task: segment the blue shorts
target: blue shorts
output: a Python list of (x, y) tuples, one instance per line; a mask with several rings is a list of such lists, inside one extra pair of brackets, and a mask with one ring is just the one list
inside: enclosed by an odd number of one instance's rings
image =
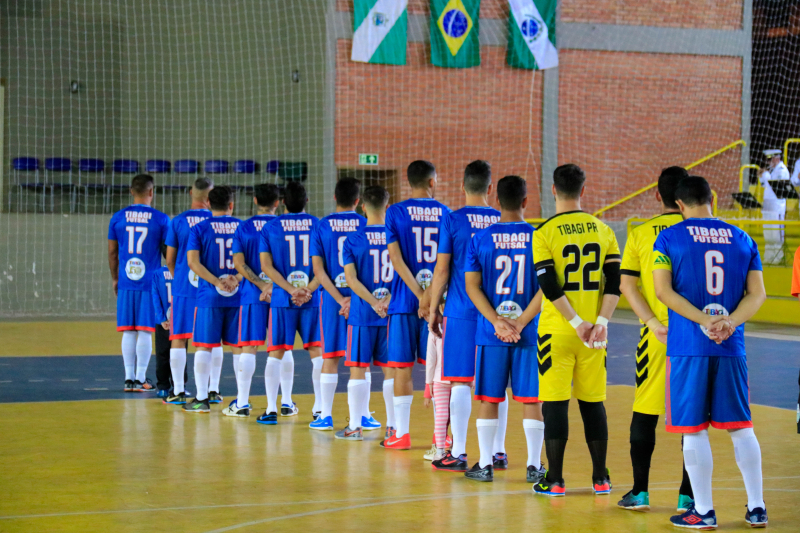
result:
[(510, 380), (513, 399), (525, 403), (539, 402), (539, 391), (537, 350), (536, 346), (478, 346), (476, 361), (475, 399), (495, 403), (499, 403), (505, 400), (507, 386)]
[(292, 350), (296, 335), (298, 332), (305, 348), (322, 346), (319, 322), (319, 309), (315, 307), (301, 308), (270, 307), (267, 334), (267, 351)]
[(246, 346), (261, 346), (266, 343), (268, 315), (271, 306), (264, 304), (247, 304), (239, 307), (238, 345), (241, 347)]
[(736, 429), (752, 427), (749, 397), (748, 370), (745, 357), (700, 356), (696, 357), (667, 357), (666, 415), (666, 430), (675, 433), (695, 433), (706, 429), (710, 424), (717, 429)]
[(389, 316), (388, 325), (388, 360), (385, 366), (392, 367), (412, 367), (416, 361), (424, 365), (427, 347), (428, 325), (426, 321), (418, 317), (416, 313), (408, 314), (395, 314)]
[(147, 291), (119, 290), (117, 297), (117, 331), (145, 331), (154, 332), (156, 326), (151, 293)]
[(477, 328), (477, 321), (452, 317), (452, 318), (445, 317), (443, 322), (442, 369), (442, 381), (469, 383), (473, 381), (475, 376), (475, 361), (476, 355), (475, 332)]
[(214, 348), (223, 345), (238, 346), (239, 307), (196, 307), (192, 344), (196, 347)]
[(196, 298), (176, 296), (173, 296), (172, 311), (170, 326), (170, 340), (181, 339), (188, 339), (192, 337), (194, 323), (195, 307)]
[(368, 367), (371, 362), (376, 366), (387, 366), (387, 350), (388, 328), (385, 326), (348, 326), (347, 343), (345, 366), (354, 367)]
[(323, 358), (328, 358), (343, 357), (348, 348), (347, 343), (347, 321), (344, 316), (338, 314), (342, 307), (327, 292), (321, 291), (319, 314), (323, 352)]

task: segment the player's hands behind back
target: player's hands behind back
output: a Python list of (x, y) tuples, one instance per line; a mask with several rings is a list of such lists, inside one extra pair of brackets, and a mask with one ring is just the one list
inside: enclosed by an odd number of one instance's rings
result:
[(728, 316), (720, 315), (713, 317), (709, 316), (709, 318), (703, 326), (707, 329), (709, 338), (718, 344), (720, 344), (726, 340), (735, 332), (735, 328), (731, 322)]

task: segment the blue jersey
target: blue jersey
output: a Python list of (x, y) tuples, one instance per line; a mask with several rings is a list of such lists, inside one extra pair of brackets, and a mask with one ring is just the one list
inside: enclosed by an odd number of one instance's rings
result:
[[(405, 263), (423, 289), (427, 288), (431, 283), (438, 253), (439, 225), (445, 214), (450, 213), (450, 208), (432, 198), (410, 199), (393, 205), (388, 208), (385, 221), (387, 244), (398, 243)], [(399, 276), (395, 276), (391, 290), (392, 297), (389, 308), (389, 314), (417, 313), (419, 306), (418, 299)]]
[(150, 291), (152, 273), (161, 267), (161, 246), (165, 241), (169, 219), (167, 215), (149, 206), (142, 204), (134, 204), (119, 211), (112, 216), (109, 226), (108, 239), (117, 241), (119, 262), (118, 279), (118, 290), (139, 291)]
[(499, 211), (489, 207), (464, 207), (445, 215), (440, 225), (439, 238), (439, 253), (446, 254), (451, 254), (450, 263), (450, 272), (448, 290), (448, 297), (445, 305), (444, 316), (462, 319), (476, 320), (478, 313), (466, 292), (464, 278), (468, 247), (473, 236), (479, 231), (499, 221), (500, 215)]
[[(200, 263), (212, 274), (221, 279), (239, 274), (234, 267), (232, 255), (233, 237), (241, 221), (231, 216), (223, 215), (209, 218), (197, 224), (191, 229), (187, 245), (187, 251), (194, 250), (199, 251)], [(231, 293), (225, 291), (200, 278), (198, 286), (196, 302), (196, 307), (240, 307), (239, 286)]]
[[(344, 265), (354, 263), (359, 281), (379, 300), (389, 295), (394, 275), (394, 271), (386, 244), (386, 231), (384, 225), (369, 225), (357, 233), (353, 233), (346, 239), (343, 252)], [(389, 318), (382, 318), (364, 301), (357, 294), (353, 293), (351, 299), (350, 312), (347, 325), (360, 326), (386, 326)]]
[[(681, 222), (661, 231), (654, 245), (654, 270), (664, 269), (671, 270), (673, 289), (697, 308), (710, 315), (728, 315), (736, 309), (745, 294), (747, 276), (750, 271), (763, 270), (757, 246), (751, 238), (742, 230), (717, 219), (696, 219), (692, 218)], [(730, 338), (719, 345), (709, 339), (704, 328), (669, 309), (669, 319), (667, 355), (671, 357), (686, 356), (745, 356), (744, 325), (740, 325)]]
[[(539, 290), (537, 275), (535, 270), (532, 249), (532, 235), (535, 230), (531, 225), (525, 222), (512, 222), (508, 223), (498, 223), (477, 233), (470, 242), (465, 269), (466, 272), (481, 272), (482, 289), (487, 298), (500, 316), (516, 318), (521, 315)], [(536, 319), (528, 324), (521, 333), (521, 340), (515, 344), (503, 343), (494, 334), (495, 330), (492, 324), (479, 314), (476, 336), (476, 345), (533, 346), (537, 345), (536, 330)]]
[(170, 223), (166, 241), (167, 246), (177, 249), (174, 282), (174, 294), (178, 296), (193, 299), (197, 297), (198, 277), (188, 268), (186, 248), (191, 230), (197, 223), (211, 217), (211, 211), (204, 209), (192, 209), (175, 216)]
[[(259, 250), (271, 254), (274, 268), (291, 284), (296, 287), (306, 287), (313, 278), (313, 271), (310, 252), (311, 236), (315, 226), (319, 223), (319, 219), (306, 213), (285, 213), (272, 221), (262, 229)], [(288, 307), (297, 308), (291, 301), (291, 296), (278, 285), (274, 285), (271, 301), (271, 307)], [(312, 299), (299, 308), (319, 307), (319, 291), (315, 291)]]
[(172, 303), (172, 294), (171, 289), (173, 278), (167, 267), (161, 267), (153, 273), (152, 278), (151, 294), (153, 303), (155, 320), (159, 324), (166, 321), (171, 318), (168, 313)]
[(366, 224), (366, 219), (353, 211), (334, 213), (322, 218), (316, 226), (312, 234), (311, 255), (321, 257), (325, 264), (326, 272), (343, 297), (351, 296), (351, 291), (347, 286), (344, 273), (343, 252), (344, 243), (348, 236)]
[[(265, 214), (254, 216), (239, 225), (234, 235), (232, 254), (243, 253), (246, 265), (264, 281), (270, 282), (267, 276), (262, 272), (259, 251), (261, 232), (265, 225), (276, 218), (276, 215)], [(261, 290), (245, 278), (241, 281), (240, 305), (261, 304), (269, 305), (260, 300)]]

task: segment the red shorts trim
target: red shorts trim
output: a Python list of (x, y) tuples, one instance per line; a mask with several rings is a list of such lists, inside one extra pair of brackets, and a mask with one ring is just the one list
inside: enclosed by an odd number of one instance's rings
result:
[(214, 348), (222, 346), (222, 343), (203, 343), (193, 342), (194, 347)]
[(367, 368), (370, 366), (369, 363), (354, 362), (350, 361), (345, 361), (345, 366), (350, 367), (356, 367)]
[(233, 347), (239, 347), (242, 346), (238, 343), (230, 343), (223, 341), (222, 344), (225, 345)]
[(415, 363), (413, 362), (396, 362), (391, 361), (379, 366), (384, 366), (394, 368), (406, 368), (413, 367)]
[(171, 335), (170, 335), (169, 339), (172, 340), (178, 340), (189, 339), (192, 337), (192, 333), (185, 333), (187, 334)]
[(330, 359), (335, 358), (342, 357), (346, 356), (346, 350), (342, 350), (340, 351), (325, 353), (321, 356), (325, 359)]
[(474, 381), (474, 377), (448, 377), (442, 376), (441, 381), (459, 382), (462, 383), (469, 383)]
[(733, 429), (752, 428), (753, 426), (752, 421), (726, 422), (720, 423), (712, 420), (710, 423), (712, 427), (719, 429)]
[(486, 401), (492, 403), (501, 403), (506, 399), (505, 397), (499, 398), (490, 397), (481, 395), (475, 395), (474, 398), (479, 401)]
[(140, 331), (155, 332), (155, 328), (146, 327), (142, 326), (124, 326), (120, 327), (116, 327), (118, 332), (129, 331)]
[(267, 346), (266, 351), (268, 352), (284, 350), (284, 351), (293, 349), (293, 345), (275, 345), (271, 346)]
[(315, 341), (308, 343), (304, 343), (303, 346), (306, 349), (310, 347), (322, 347), (322, 341)]
[(236, 346), (240, 347), (249, 346), (260, 346), (265, 344), (266, 340), (254, 340), (252, 341), (241, 342)]
[(118, 332), (129, 331), (134, 331), (136, 330), (136, 326), (118, 326), (117, 329)]
[(695, 433), (699, 432), (708, 428), (710, 422), (706, 422), (697, 426), (674, 426), (670, 424), (666, 424), (666, 431), (674, 433)]
[(388, 364), (387, 364), (373, 360), (372, 365), (376, 366), (377, 367), (388, 367)]
[(512, 398), (517, 401), (519, 402), (526, 403), (543, 403), (537, 398), (539, 397), (519, 397), (512, 394)]

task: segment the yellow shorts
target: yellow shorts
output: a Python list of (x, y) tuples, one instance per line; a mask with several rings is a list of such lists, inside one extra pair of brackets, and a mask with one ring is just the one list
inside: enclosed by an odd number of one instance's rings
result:
[(552, 334), (540, 333), (538, 339), (539, 393), (539, 399), (543, 401), (559, 401), (570, 400), (572, 393), (579, 400), (590, 402), (597, 402), (606, 400), (606, 349), (588, 349), (577, 335)]
[(640, 332), (640, 340), (636, 354), (636, 385), (635, 400), (633, 406), (633, 411), (645, 414), (656, 415), (665, 415), (666, 352), (666, 346), (656, 339), (655, 335), (645, 325)]

